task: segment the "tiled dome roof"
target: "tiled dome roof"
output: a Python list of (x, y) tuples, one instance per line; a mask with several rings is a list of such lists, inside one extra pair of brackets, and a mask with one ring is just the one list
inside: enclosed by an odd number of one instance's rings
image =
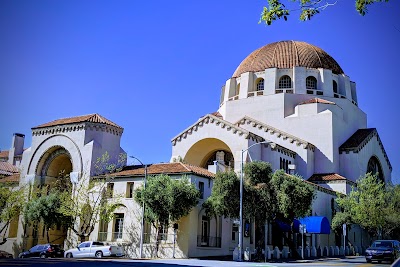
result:
[(320, 48), (305, 42), (297, 41), (281, 41), (266, 45), (254, 51), (242, 61), (234, 73), (232, 77), (238, 77), (243, 73), (251, 71), (252, 72), (262, 71), (268, 68), (291, 68), (297, 66), (312, 68), (320, 68), (329, 69), (336, 74), (343, 74), (343, 71), (339, 65), (330, 55)]

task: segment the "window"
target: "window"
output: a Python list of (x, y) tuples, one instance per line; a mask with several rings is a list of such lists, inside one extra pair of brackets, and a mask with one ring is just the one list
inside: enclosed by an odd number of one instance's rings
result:
[(123, 230), (124, 218), (124, 214), (122, 213), (117, 213), (115, 214), (114, 215), (114, 234), (113, 238), (114, 240), (118, 239), (122, 239)]
[(257, 91), (261, 91), (264, 90), (264, 79), (259, 79), (256, 85), (256, 87)]
[(333, 80), (333, 91), (334, 93), (338, 93), (337, 82)]
[(241, 83), (237, 84), (236, 90), (236, 94), (234, 95), (239, 95), (240, 91), (240, 84)]
[(160, 230), (160, 240), (165, 241), (168, 239), (168, 226), (163, 225)]
[(206, 216), (202, 216), (202, 220), (201, 237), (201, 246), (208, 246), (209, 244), (209, 218)]
[(232, 234), (231, 238), (233, 242), (234, 241), (236, 240), (236, 236), (239, 230), (239, 227), (236, 225), (232, 225)]
[(129, 182), (127, 183), (126, 194), (126, 198), (133, 198), (134, 196), (134, 182)]
[(106, 194), (107, 198), (112, 198), (113, 196), (114, 187), (114, 183), (108, 183), (107, 186), (107, 190)]
[(204, 199), (204, 182), (199, 182), (199, 189), (200, 195), (200, 199)]
[(315, 77), (311, 76), (310, 76), (306, 78), (306, 89), (310, 89), (315, 90), (317, 89), (317, 79)]
[(282, 76), (279, 80), (279, 88), (281, 89), (288, 88), (292, 88), (292, 83), (291, 78), (287, 75)]

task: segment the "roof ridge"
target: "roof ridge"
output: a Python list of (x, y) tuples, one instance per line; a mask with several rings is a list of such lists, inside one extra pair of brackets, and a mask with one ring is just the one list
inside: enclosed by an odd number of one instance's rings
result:
[(304, 148), (311, 147), (309, 148), (314, 148), (315, 146), (309, 142), (300, 138), (283, 131), (267, 124), (254, 119), (246, 115), (241, 119), (234, 124), (244, 124), (246, 120), (262, 126), (263, 127), (273, 131), (279, 133), (284, 136), (292, 139), (295, 141), (297, 140), (300, 144), (301, 143), (305, 144), (306, 147)]
[(177, 163), (181, 164), (186, 170), (191, 171), (193, 170), (189, 168), (186, 163), (180, 162)]

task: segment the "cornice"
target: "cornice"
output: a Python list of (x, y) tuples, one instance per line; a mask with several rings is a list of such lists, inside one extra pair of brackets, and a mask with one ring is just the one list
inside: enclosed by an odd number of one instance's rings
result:
[(265, 141), (265, 139), (251, 132), (229, 122), (210, 114), (208, 114), (201, 118), (195, 123), (187, 128), (182, 132), (176, 136), (171, 140), (173, 147), (178, 142), (182, 141), (182, 139), (186, 139), (188, 135), (190, 135), (194, 132), (198, 131), (198, 129), (203, 127), (206, 124), (212, 124), (232, 133), (242, 137), (246, 139), (250, 139), (254, 141), (259, 142)]
[(73, 132), (89, 130), (100, 131), (110, 133), (114, 135), (121, 136), (123, 132), (123, 129), (121, 128), (110, 125), (107, 125), (102, 123), (84, 122), (80, 122), (82, 123), (77, 123), (53, 126), (41, 128), (36, 128), (32, 129), (32, 136), (50, 135), (69, 132)]
[(306, 141), (287, 133), (280, 130), (274, 127), (268, 125), (264, 123), (258, 121), (247, 116), (245, 116), (237, 122), (235, 124), (239, 126), (239, 125), (243, 125), (246, 123), (254, 128), (256, 128), (264, 130), (264, 132), (268, 132), (272, 135), (276, 134), (275, 135), (283, 140), (286, 140), (291, 143), (295, 143), (297, 146), (301, 146), (305, 149), (310, 149), (308, 150), (314, 151), (316, 147), (312, 144)]

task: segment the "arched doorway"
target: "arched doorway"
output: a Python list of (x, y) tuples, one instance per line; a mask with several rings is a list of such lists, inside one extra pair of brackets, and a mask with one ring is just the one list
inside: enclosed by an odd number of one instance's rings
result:
[(184, 158), (184, 161), (190, 164), (202, 167), (207, 169), (209, 165), (214, 165), (214, 161), (216, 161), (220, 164), (226, 169), (234, 169), (235, 162), (233, 154), (231, 150), (226, 143), (218, 139), (214, 138), (207, 138), (201, 140), (196, 143), (189, 149)]
[[(69, 176), (73, 169), (72, 159), (70, 154), (63, 146), (53, 146), (44, 153), (42, 155), (36, 167), (36, 175), (40, 177), (40, 180), (34, 185), (31, 197), (34, 197), (45, 193), (49, 194), (53, 190), (60, 190), (72, 193), (72, 187)], [(55, 225), (50, 229), (45, 229), (43, 223), (39, 223), (37, 224), (33, 224), (28, 231), (28, 238), (27, 240), (28, 248), (37, 244), (45, 244), (47, 243), (63, 245), (67, 235), (67, 229), (60, 224)]]

